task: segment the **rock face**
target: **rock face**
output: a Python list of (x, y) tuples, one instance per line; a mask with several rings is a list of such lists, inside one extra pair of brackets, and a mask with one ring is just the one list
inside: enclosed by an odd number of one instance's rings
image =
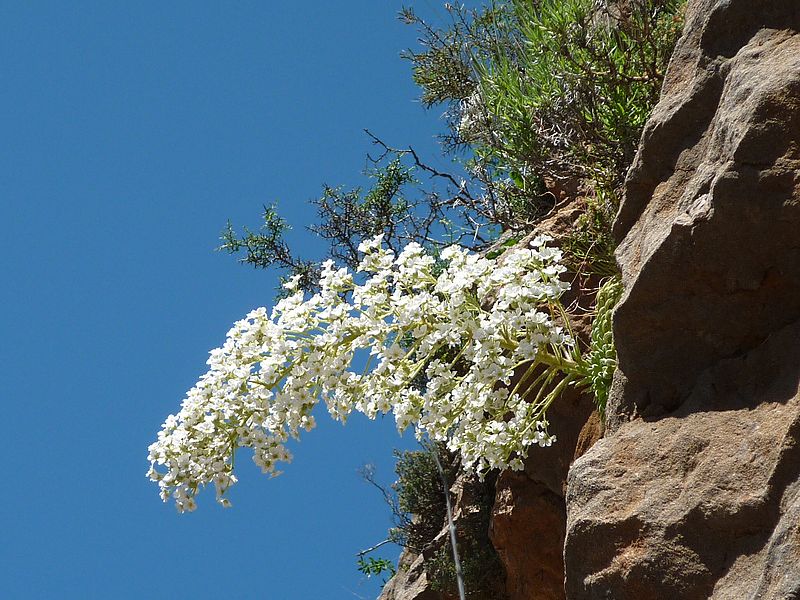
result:
[(796, 0), (690, 0), (685, 31), (669, 67), (661, 100), (646, 127), (615, 227), (626, 292), (613, 320), (620, 365), (609, 402), (607, 435), (571, 466), (567, 488), (566, 593), (568, 599), (800, 599), (800, 203), (800, 3)]
[[(616, 600), (648, 598), (788, 599), (800, 592), (800, 400), (797, 396), (797, 367), (800, 363), (800, 322), (774, 333), (766, 343), (742, 357), (725, 360), (708, 370), (683, 406), (671, 415), (653, 421), (637, 420), (625, 424), (578, 460), (571, 471), (568, 499), (569, 514), (566, 553), (568, 598), (612, 598)], [(753, 371), (759, 372), (764, 379), (754, 380)], [(785, 367), (792, 361), (795, 373)]]
[(623, 272), (626, 295), (615, 316), (615, 330), (620, 364), (626, 376), (624, 411), (656, 416), (677, 407), (701, 372), (721, 359), (744, 353), (762, 343), (771, 333), (800, 317), (800, 102), (800, 2), (793, 0), (696, 0), (688, 7), (686, 28), (669, 67), (662, 97), (645, 129), (640, 150), (628, 178), (626, 195), (614, 228), (620, 243), (617, 258)]
[(423, 555), (418, 555), (408, 551), (403, 551), (398, 565), (397, 574), (386, 584), (378, 600), (444, 600), (440, 593), (432, 589), (431, 585), (427, 578), (424, 566), (425, 559)]
[(563, 495), (553, 493), (543, 484), (523, 473), (515, 473), (506, 471), (500, 476), (497, 483), (497, 496), (492, 522), (492, 541), (500, 556), (506, 571), (506, 590), (510, 600), (538, 599), (547, 600), (563, 598), (563, 564), (562, 551), (565, 534), (566, 510)]

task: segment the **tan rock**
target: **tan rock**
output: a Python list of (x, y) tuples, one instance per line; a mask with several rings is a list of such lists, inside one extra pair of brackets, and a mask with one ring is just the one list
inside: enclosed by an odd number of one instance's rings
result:
[(740, 354), (759, 345), (772, 332), (800, 317), (800, 99), (800, 3), (795, 0), (696, 0), (689, 5), (686, 29), (670, 64), (661, 99), (646, 126), (614, 230), (621, 242), (617, 254), (627, 292), (615, 315), (615, 335), (621, 368), (626, 378), (624, 412), (655, 416), (676, 408), (691, 388), (699, 373), (720, 359)]
[(621, 242), (618, 252), (626, 292), (613, 320), (620, 365), (609, 402), (606, 437), (573, 463), (567, 485), (566, 583), (567, 599), (786, 600), (800, 598), (800, 211), (800, 6), (796, 0), (689, 0), (686, 28), (669, 68), (662, 97), (646, 127), (614, 230)]
[(566, 516), (564, 499), (550, 490), (543, 484), (534, 482), (524, 474), (507, 471), (498, 477), (496, 501), (490, 530), (492, 541), (506, 569), (506, 590), (510, 600), (554, 600), (564, 598), (562, 549), (564, 541)]
[[(568, 530), (565, 550), (568, 598), (661, 599), (789, 599), (800, 592), (800, 398), (797, 393), (800, 358), (800, 321), (774, 334), (763, 346), (744, 357), (724, 361), (705, 373), (686, 405), (671, 415), (652, 421), (638, 419), (624, 424), (612, 435), (600, 441), (572, 466), (568, 488)], [(777, 372), (781, 359), (794, 366), (794, 371)], [(765, 375), (761, 382), (753, 381), (753, 372)]]
[(424, 567), (424, 556), (405, 550), (401, 556), (396, 575), (391, 578), (379, 596), (379, 600), (444, 600), (441, 594), (431, 589)]

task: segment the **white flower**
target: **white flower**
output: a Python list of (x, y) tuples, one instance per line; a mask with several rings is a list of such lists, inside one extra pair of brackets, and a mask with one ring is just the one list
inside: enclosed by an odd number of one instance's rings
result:
[(295, 274), (286, 281), (283, 284), (284, 289), (291, 291), (297, 291), (301, 277), (299, 274)]
[[(564, 271), (559, 250), (546, 245), (550, 239), (540, 236), (528, 247), (507, 250), (499, 263), (452, 246), (441, 253), (446, 268), (434, 277), (434, 258), (417, 244), (410, 244), (397, 256), (383, 247), (381, 235), (358, 246), (365, 255), (358, 269), (369, 274), (357, 285), (351, 272), (328, 261), (322, 265), (319, 293), (307, 298), (298, 290), (298, 276), (283, 284), (293, 294), (280, 300), (271, 312), (259, 307), (233, 325), (223, 346), (210, 352), (208, 371), (188, 393), (176, 415), (169, 415), (148, 452), (148, 477), (159, 485), (161, 498), (174, 500), (180, 512), (196, 509), (195, 496), (203, 486), (213, 485), (220, 504), (231, 506), (224, 493), (234, 484), (233, 455), (238, 448), (252, 448), (254, 461), (265, 474), (276, 476), (278, 463), (292, 461), (285, 443), (317, 425), (311, 411), (321, 399), (333, 418), (344, 422), (354, 409), (372, 418), (392, 410), (400, 431), (413, 424), (418, 437), (428, 436), (459, 452), (464, 466), (482, 473), (493, 468), (520, 469), (530, 445), (548, 446), (556, 440), (548, 434), (544, 414), (547, 407), (519, 384), (530, 372), (517, 372), (543, 357), (565, 362), (574, 348), (573, 338), (550, 318), (549, 308), (569, 286), (556, 277)], [(370, 368), (357, 370), (351, 365), (358, 351), (369, 350)], [(422, 376), (427, 380), (422, 388), (416, 388)]]

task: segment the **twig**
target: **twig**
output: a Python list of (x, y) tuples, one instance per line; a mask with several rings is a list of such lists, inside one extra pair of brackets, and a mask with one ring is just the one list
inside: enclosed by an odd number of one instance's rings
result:
[(442, 482), (444, 489), (446, 504), (449, 533), (451, 542), (459, 595), (460, 600), (466, 600), (463, 574), (457, 547), (456, 530), (453, 518), (450, 497), (449, 487), (445, 473), (439, 459), (437, 449), (434, 444), (432, 451)]
[(393, 542), (389, 539), (386, 539), (369, 548), (365, 549), (361, 551), (356, 554), (357, 557), (362, 557), (365, 555), (370, 553), (384, 545)]

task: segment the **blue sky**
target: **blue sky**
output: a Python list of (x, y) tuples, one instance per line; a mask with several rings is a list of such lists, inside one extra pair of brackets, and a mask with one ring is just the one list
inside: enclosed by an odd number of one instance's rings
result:
[[(358, 185), (369, 145), (361, 129), (368, 128), (397, 146), (411, 143), (425, 154), (434, 155), (439, 110), (423, 111), (401, 50), (415, 45), (416, 33), (395, 19), (401, 3), (363, 0), (342, 2), (0, 2), (0, 211), (1, 333), (3, 437), (6, 472), (0, 515), (0, 598), (205, 598), (290, 600), (375, 598), (379, 586), (356, 571), (354, 553), (383, 539), (391, 520), (381, 498), (356, 473), (361, 464), (373, 462), (388, 482), (392, 475), (391, 449), (401, 445), (391, 421), (368, 423), (356, 418), (344, 428), (325, 420), (295, 448), (296, 459), (283, 476), (269, 481), (247, 463), (231, 496), (235, 508), (222, 510), (205, 494), (196, 513), (182, 516), (158, 499), (156, 486), (146, 480), (146, 449), (164, 420), (203, 371), (208, 350), (220, 344), (229, 326), (253, 307), (272, 303), (275, 274), (252, 270), (213, 250), (226, 220), (256, 227), (262, 203), (276, 202), (295, 229), (290, 238), (312, 256), (323, 248), (303, 229), (315, 216), (307, 201), (319, 194), (322, 183)], [(416, 8), (436, 19), (442, 6), (422, 0)]]

